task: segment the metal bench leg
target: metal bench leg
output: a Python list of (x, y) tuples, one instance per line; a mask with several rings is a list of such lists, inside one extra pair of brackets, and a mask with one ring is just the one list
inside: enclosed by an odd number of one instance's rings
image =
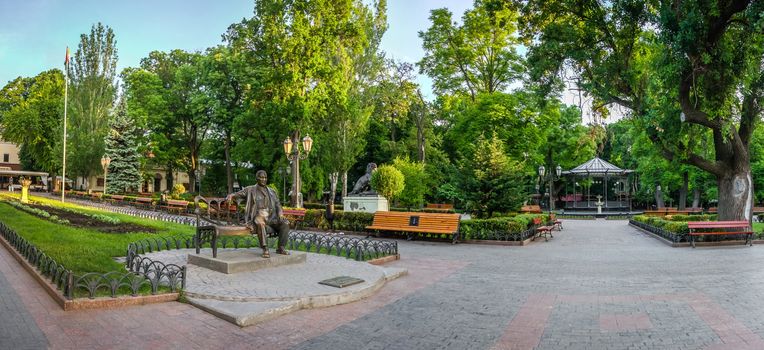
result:
[(695, 248), (695, 236), (690, 236), (691, 243), (691, 247), (694, 248)]

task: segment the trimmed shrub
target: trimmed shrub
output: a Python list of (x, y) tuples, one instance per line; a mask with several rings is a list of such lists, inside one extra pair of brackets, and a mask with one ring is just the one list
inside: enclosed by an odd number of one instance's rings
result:
[(405, 179), (403, 174), (396, 168), (390, 165), (381, 165), (372, 174), (370, 183), (372, 188), (381, 195), (385, 197), (390, 201), (394, 199), (404, 190), (405, 184)]
[[(374, 213), (356, 212), (334, 211), (334, 229), (337, 230), (358, 231), (362, 231), (373, 223)], [(306, 227), (312, 227), (322, 229), (330, 229), (329, 224), (325, 217), (325, 210), (321, 209), (307, 209), (303, 224)]]
[(459, 230), (461, 239), (470, 240), (468, 239), (481, 240), (492, 239), (497, 236), (496, 233), (519, 233), (528, 229), (533, 226), (533, 219), (540, 216), (544, 221), (548, 220), (548, 215), (542, 214), (522, 214), (512, 217), (502, 217), (486, 219), (474, 219), (461, 221)]

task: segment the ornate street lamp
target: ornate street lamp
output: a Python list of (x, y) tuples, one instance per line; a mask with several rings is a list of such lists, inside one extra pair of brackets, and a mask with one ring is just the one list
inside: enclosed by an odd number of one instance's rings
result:
[(111, 159), (108, 155), (104, 154), (101, 159), (101, 163), (102, 167), (104, 170), (104, 187), (103, 194), (106, 195), (107, 193), (107, 189), (106, 184), (107, 186), (107, 180), (108, 168), (111, 161)]
[[(553, 182), (561, 177), (562, 169), (559, 164), (555, 169), (554, 167), (555, 173), (548, 173), (549, 185), (547, 190), (549, 194), (549, 209), (550, 211), (554, 210), (554, 206), (553, 193), (554, 191)], [(538, 169), (539, 177), (541, 181), (545, 180), (546, 169), (542, 164)]]
[(289, 136), (283, 141), (284, 150), (288, 160), (290, 160), (293, 168), (292, 172), (293, 176), (292, 191), (291, 201), (290, 206), (297, 208), (302, 208), (302, 204), (299, 198), (301, 191), (301, 184), (299, 166), (299, 160), (306, 159), (312, 148), (313, 140), (308, 134), (302, 140), (302, 148), (304, 152), (303, 154), (300, 150), (299, 143), (299, 131), (295, 131), (291, 140)]

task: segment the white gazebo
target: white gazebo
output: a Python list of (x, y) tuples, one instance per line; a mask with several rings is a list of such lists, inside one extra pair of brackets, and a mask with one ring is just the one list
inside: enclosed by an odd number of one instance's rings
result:
[(622, 169), (602, 159), (596, 157), (570, 170), (563, 171), (562, 175), (567, 177), (573, 185), (573, 195), (567, 194), (560, 197), (564, 204), (564, 209), (573, 209), (590, 210), (596, 208), (596, 203), (600, 200), (604, 201), (603, 208), (620, 209), (631, 209), (631, 202), (629, 174), (634, 170)]

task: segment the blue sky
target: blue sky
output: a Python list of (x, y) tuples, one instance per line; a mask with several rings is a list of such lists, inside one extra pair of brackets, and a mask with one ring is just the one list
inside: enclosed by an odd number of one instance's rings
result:
[[(152, 0), (113, 1), (109, 0), (0, 0), (0, 87), (18, 76), (32, 76), (52, 68), (62, 68), (67, 45), (74, 52), (78, 44), (80, 34), (88, 33), (92, 24), (100, 21), (114, 30), (119, 54), (118, 69), (138, 65), (140, 60), (153, 50), (166, 51), (176, 49), (199, 51), (221, 43), (221, 35), (229, 25), (253, 14), (254, 0)], [(472, 6), (472, 0), (388, 0), (388, 16), (389, 28), (383, 39), (382, 48), (390, 57), (414, 63), (422, 57), (421, 41), (416, 33), (428, 29), (430, 9), (448, 7), (456, 18), (460, 18), (463, 12)], [(426, 96), (431, 96), (431, 81), (425, 77), (418, 77)]]

